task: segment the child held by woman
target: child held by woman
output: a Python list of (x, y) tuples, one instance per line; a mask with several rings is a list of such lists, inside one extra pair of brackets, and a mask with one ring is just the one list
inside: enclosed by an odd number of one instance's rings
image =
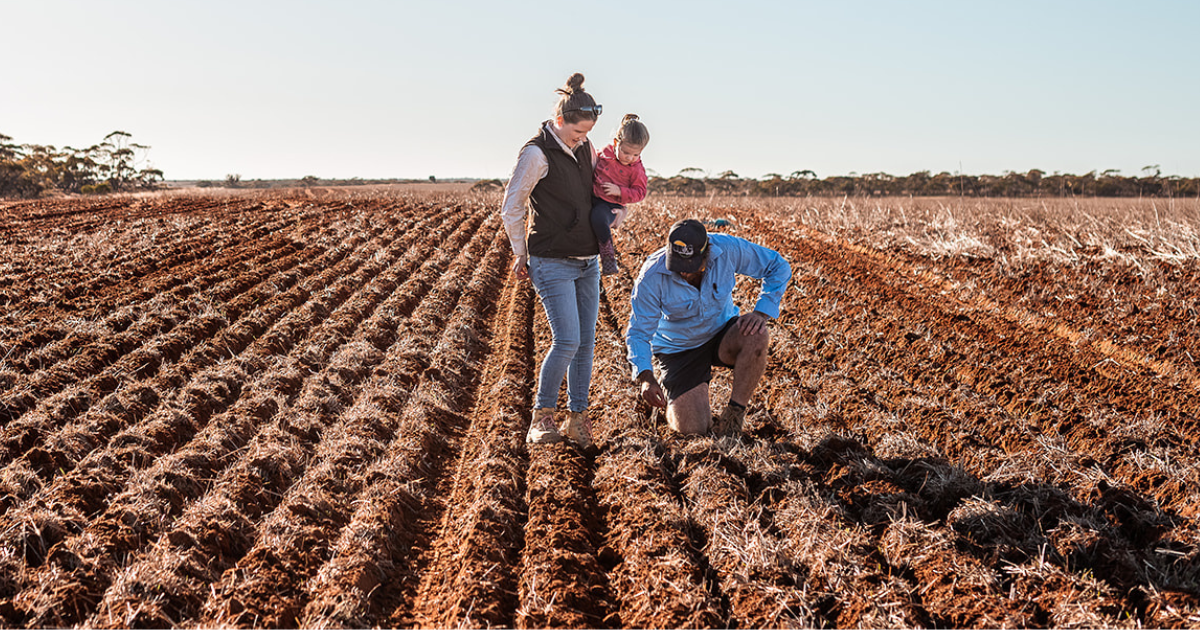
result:
[(628, 214), (627, 205), (642, 201), (647, 193), (647, 178), (640, 156), (649, 140), (648, 130), (636, 114), (626, 114), (613, 142), (600, 152), (594, 169), (593, 202), (591, 213), (591, 223), (598, 242), (602, 275), (616, 274), (619, 268), (611, 229), (619, 227)]

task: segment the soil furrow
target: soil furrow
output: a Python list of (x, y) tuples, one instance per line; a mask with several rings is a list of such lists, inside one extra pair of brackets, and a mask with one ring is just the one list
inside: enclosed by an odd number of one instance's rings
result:
[[(185, 347), (186, 354), (181, 361), (171, 364), (158, 374), (140, 382), (134, 382), (111, 394), (81, 417), (78, 426), (113, 433), (123, 427), (137, 423), (172, 398), (196, 374), (210, 367), (248, 345), (254, 337), (284, 314), (302, 289), (295, 286), (305, 269), (314, 270), (325, 264), (332, 264), (340, 253), (330, 254), (322, 248), (288, 257), (252, 276), (247, 282), (257, 283), (254, 289), (236, 296), (221, 309), (234, 317), (227, 318), (213, 312), (204, 317), (210, 322), (202, 327), (206, 330), (214, 323), (225, 328), (203, 344)], [(29, 448), (35, 444), (34, 439), (52, 436), (53, 425), (33, 422), (42, 418), (32, 418), (26, 427), (6, 426), (6, 441), (17, 441)], [(68, 472), (77, 462), (63, 451), (53, 454), (30, 450), (13, 464), (24, 465), (30, 463), (29, 455), (37, 455), (37, 460), (45, 464), (43, 474)], [(251, 316), (243, 320), (237, 316), (256, 304), (260, 305)], [(13, 496), (24, 497), (28, 493), (16, 492)]]
[[(310, 270), (326, 269), (318, 275), (305, 279), (288, 291), (279, 294), (265, 305), (262, 314), (274, 313), (268, 320), (246, 323), (258, 327), (238, 326), (226, 331), (234, 335), (222, 335), (220, 350), (235, 355), (242, 350), (249, 348), (247, 355), (233, 364), (201, 371), (180, 393), (178, 398), (128, 429), (117, 433), (103, 449), (93, 452), (70, 473), (58, 477), (41, 493), (56, 497), (51, 506), (84, 515), (100, 508), (107, 492), (100, 489), (121, 483), (124, 475), (191, 436), (222, 408), (234, 402), (240, 394), (242, 385), (255, 373), (269, 367), (272, 356), (284, 354), (296, 340), (295, 333), (303, 328), (299, 321), (282, 320), (268, 331), (267, 324), (303, 304), (318, 290), (333, 283), (342, 272), (350, 272), (363, 261), (347, 257), (351, 248), (338, 249), (327, 261), (332, 267), (313, 263)], [(31, 532), (16, 534), (24, 541), (19, 547), (45, 550), (56, 541), (52, 538), (47, 540), (25, 539)], [(298, 317), (313, 320), (329, 312), (320, 307), (310, 309)], [(37, 510), (38, 501), (32, 501), (30, 509)], [(354, 237), (352, 241), (362, 242), (361, 237)]]
[[(941, 370), (955, 375), (953, 380), (992, 398), (1020, 419), (1016, 432), (991, 425), (978, 427), (984, 435), (999, 431), (1004, 435), (999, 443), (1008, 451), (1031, 448), (1040, 433), (1068, 434), (1068, 441), (1082, 450), (1095, 449), (1106, 453), (1104, 436), (1098, 435), (1092, 422), (1078, 420), (1096, 416), (1096, 402), (1084, 393), (1097, 392), (1113, 406), (1108, 413), (1121, 415), (1122, 400), (1136, 400), (1125, 393), (1110, 399), (1109, 394), (1117, 390), (1110, 382), (1094, 388), (1073, 387), (1071, 396), (1056, 395), (1081, 376), (1081, 371), (1068, 367), (1065, 372), (1057, 366), (1072, 364), (1073, 358), (1049, 353), (1052, 343), (1042, 350), (1024, 344), (1014, 347), (1012, 339), (1021, 335), (1011, 329), (999, 333), (973, 325), (971, 317), (960, 314), (949, 316), (926, 303), (900, 294), (895, 288), (874, 280), (864, 272), (846, 283), (868, 287), (873, 296), (890, 296), (884, 301), (872, 296), (870, 304), (862, 292), (842, 290), (826, 281), (806, 288), (811, 298), (836, 303), (840, 301), (856, 313), (845, 329), (856, 337), (867, 338), (875, 357), (923, 387), (942, 387), (944, 383), (929, 382), (929, 365), (941, 365)], [(1139, 417), (1155, 411), (1177, 421), (1189, 419), (1170, 408), (1157, 406), (1151, 395), (1143, 397), (1148, 408), (1136, 408)], [(828, 254), (815, 256), (815, 265), (829, 273), (833, 264)], [(1192, 493), (1170, 492), (1180, 499)], [(907, 368), (915, 360), (925, 365)], [(1047, 366), (1049, 374), (1041, 371), (1037, 366)], [(1139, 490), (1154, 491), (1143, 485)], [(1043, 392), (1038, 395), (1020, 392)]]
[[(420, 243), (419, 231), (428, 226), (420, 222), (390, 246), (388, 257), (374, 256), (370, 265), (356, 273), (349, 286), (361, 287), (357, 295), (333, 312), (285, 362), (247, 387), (247, 393), (230, 410), (211, 423), (194, 440), (130, 481), (126, 490), (116, 496), (96, 522), (79, 536), (75, 551), (87, 564), (111, 564), (114, 558), (131, 556), (139, 547), (161, 533), (161, 527), (148, 526), (131, 533), (122, 524), (155, 520), (165, 526), (169, 517), (180, 513), (186, 503), (206, 493), (237, 450), (243, 448), (282, 410), (287, 407), (306, 382), (324, 383), (326, 379), (365, 373), (378, 361), (379, 352), (387, 346), (379, 340), (393, 337), (399, 319), (379, 315), (405, 298), (396, 290), (424, 258), (428, 250), (411, 245)], [(91, 589), (103, 588), (112, 576), (87, 585)], [(403, 252), (405, 256), (378, 273), (380, 267)], [(432, 218), (431, 226), (448, 218), (445, 212)], [(328, 358), (335, 351), (346, 355)], [(354, 337), (342, 344), (353, 331)]]
[[(523, 436), (534, 374), (531, 329), (536, 297), (529, 282), (518, 280), (509, 272), (501, 307), (496, 341), (492, 343), (494, 359), (488, 361), (471, 417), (438, 535), (425, 563), (411, 617), (416, 627), (511, 626), (517, 606), (516, 588), (524, 509)], [(506, 257), (499, 268), (508, 270), (510, 258)]]
[[(413, 322), (428, 322), (425, 333), (393, 347), (364, 403), (383, 410), (395, 424), (394, 439), (364, 473), (364, 482), (344, 527), (329, 541), (328, 560), (304, 585), (301, 626), (348, 627), (377, 624), (398, 625), (385, 619), (409, 618), (420, 573), (413, 562), (432, 541), (434, 525), (443, 507), (433, 497), (438, 486), (445, 482), (466, 421), (465, 413), (478, 388), (477, 371), (487, 347), (483, 337), (487, 318), (494, 312), (503, 270), (505, 239), (489, 220), (487, 234), (490, 246), (486, 261), (473, 270), (458, 263), (448, 275), (456, 278), (457, 288), (424, 300)], [(451, 315), (448, 302), (466, 284), (466, 288)], [(421, 337), (440, 340), (433, 348), (422, 350)], [(409, 380), (420, 373), (419, 383)]]
[[(159, 625), (169, 618), (171, 626), (197, 617), (209, 593), (224, 571), (230, 569), (249, 552), (259, 534), (257, 521), (278, 506), (288, 488), (303, 475), (314, 447), (332, 412), (351, 404), (357, 391), (370, 389), (355, 385), (368, 375), (376, 350), (361, 354), (368, 347), (348, 349), (343, 363), (308, 380), (293, 410), (277, 416), (277, 421), (258, 433), (236, 462), (222, 472), (211, 491), (190, 506), (151, 546), (119, 573), (92, 620), (102, 625), (126, 623), (123, 612), (132, 606)], [(171, 585), (167, 592), (151, 602), (143, 599), (142, 579), (162, 580)], [(458, 248), (427, 234), (423, 236), (455, 253)], [(436, 275), (437, 262), (427, 263), (420, 275)], [(229, 523), (238, 523), (237, 528), (214, 540), (213, 533), (226, 530)], [(467, 222), (456, 234), (469, 234), (471, 221)], [(382, 316), (392, 318), (394, 310), (381, 307)], [(412, 296), (401, 292), (400, 301)], [(196, 567), (205, 567), (198, 575)]]

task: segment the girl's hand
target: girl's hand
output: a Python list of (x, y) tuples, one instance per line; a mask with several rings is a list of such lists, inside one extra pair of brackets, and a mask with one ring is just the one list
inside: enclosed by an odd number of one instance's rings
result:
[(525, 279), (529, 278), (528, 261), (528, 255), (524, 256), (516, 256), (514, 262), (512, 269), (515, 276), (519, 279)]
[(613, 210), (615, 217), (613, 221), (610, 226), (610, 229), (616, 229), (620, 227), (626, 217), (628, 209), (624, 209), (618, 210)]
[(619, 186), (615, 184), (611, 183), (602, 183), (602, 188), (606, 195), (615, 198), (621, 198), (621, 190)]

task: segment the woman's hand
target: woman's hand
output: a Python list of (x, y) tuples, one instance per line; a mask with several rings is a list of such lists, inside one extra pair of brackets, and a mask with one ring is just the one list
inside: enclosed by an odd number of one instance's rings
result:
[(515, 276), (519, 279), (525, 279), (529, 278), (528, 261), (528, 255), (523, 255), (521, 256), (516, 256), (513, 265), (512, 270)]
[(621, 198), (621, 190), (619, 186), (615, 184), (611, 183), (602, 183), (602, 189), (607, 196), (618, 199)]

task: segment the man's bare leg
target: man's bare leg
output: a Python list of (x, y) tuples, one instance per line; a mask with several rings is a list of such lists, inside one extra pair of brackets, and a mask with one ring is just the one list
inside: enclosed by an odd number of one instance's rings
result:
[(709, 383), (702, 383), (668, 403), (667, 412), (668, 425), (674, 430), (682, 434), (704, 434), (710, 431), (712, 419), (709, 398)]
[(733, 366), (731, 400), (739, 405), (746, 406), (765, 372), (768, 357), (769, 333), (765, 327), (760, 333), (744, 336), (736, 323), (726, 331), (719, 348), (719, 356), (722, 362)]

